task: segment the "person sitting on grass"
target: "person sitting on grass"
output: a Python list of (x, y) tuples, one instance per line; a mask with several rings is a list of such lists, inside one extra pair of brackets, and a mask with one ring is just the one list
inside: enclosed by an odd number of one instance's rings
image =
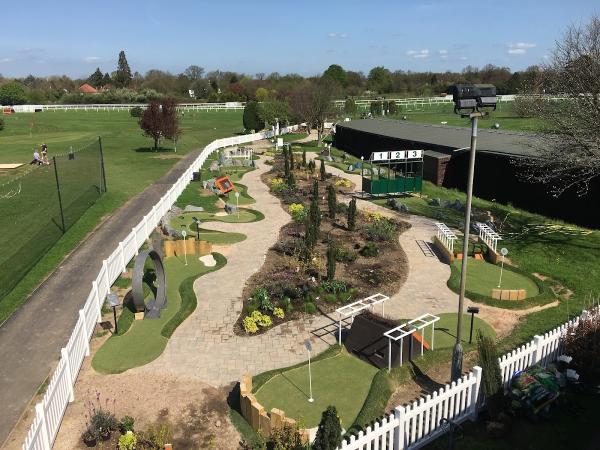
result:
[(32, 164), (38, 165), (42, 165), (43, 163), (43, 162), (40, 157), (40, 155), (37, 149), (35, 149), (33, 155), (33, 159), (30, 163), (30, 165), (34, 165)]

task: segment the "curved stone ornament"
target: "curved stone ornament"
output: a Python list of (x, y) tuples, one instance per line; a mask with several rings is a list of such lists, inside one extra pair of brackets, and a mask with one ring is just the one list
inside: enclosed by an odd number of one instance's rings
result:
[[(160, 310), (166, 307), (166, 277), (161, 257), (155, 250), (144, 250), (139, 253), (135, 260), (132, 279), (132, 292), (133, 302), (136, 312), (145, 312), (144, 319), (160, 318)], [(144, 300), (143, 283), (144, 270), (145, 262), (149, 256), (155, 265), (156, 275), (157, 292), (155, 298), (146, 305)]]

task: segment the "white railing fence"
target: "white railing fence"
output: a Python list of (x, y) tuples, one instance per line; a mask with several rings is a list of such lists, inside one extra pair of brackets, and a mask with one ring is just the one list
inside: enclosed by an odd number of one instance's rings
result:
[[(482, 369), (476, 365), (471, 371), (456, 382), (449, 384), (430, 395), (422, 397), (408, 405), (395, 407), (393, 414), (376, 421), (364, 431), (360, 431), (357, 436), (351, 436), (344, 440), (339, 450), (412, 450), (420, 448), (445, 433), (448, 428), (441, 420), (446, 419), (458, 424), (468, 419), (475, 420), (485, 400), (481, 392)], [(577, 317), (543, 335), (537, 335), (528, 343), (506, 354), (499, 358), (503, 384), (505, 389), (509, 388), (512, 377), (515, 373), (536, 364), (546, 366), (557, 359), (561, 354), (563, 339), (569, 329), (577, 327), (581, 319)], [(593, 314), (600, 319), (600, 309), (596, 308), (590, 311), (584, 311), (581, 317), (587, 314)]]
[[(74, 385), (84, 358), (90, 354), (89, 342), (97, 322), (101, 321), (101, 308), (112, 285), (124, 270), (131, 259), (137, 254), (138, 250), (159, 223), (163, 215), (169, 210), (192, 179), (193, 173), (199, 170), (207, 159), (216, 149), (243, 144), (274, 137), (274, 131), (265, 131), (260, 133), (232, 137), (216, 140), (207, 145), (196, 159), (163, 196), (131, 231), (107, 259), (102, 261), (102, 266), (86, 300), (79, 312), (78, 319), (67, 345), (61, 351), (61, 357), (43, 398), (35, 407), (35, 416), (22, 448), (26, 450), (47, 450), (51, 449), (59, 429), (62, 418), (69, 402), (74, 401)], [(284, 134), (297, 130), (297, 125), (282, 128), (280, 134)]]
[[(83, 111), (127, 111), (134, 107), (147, 108), (148, 103), (134, 103), (130, 104), (58, 104), (36, 105), (16, 105), (11, 107), (17, 113), (32, 113), (37, 110), (46, 111), (68, 111), (72, 110)], [(218, 111), (243, 110), (245, 105), (243, 102), (228, 102), (224, 103), (179, 103), (176, 109), (186, 111)]]

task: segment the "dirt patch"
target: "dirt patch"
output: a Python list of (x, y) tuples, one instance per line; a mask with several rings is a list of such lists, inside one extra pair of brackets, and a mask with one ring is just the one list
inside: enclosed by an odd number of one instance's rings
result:
[[(451, 362), (449, 361), (440, 364), (436, 364), (424, 373), (414, 364), (410, 362), (413, 375), (409, 381), (397, 386), (389, 399), (386, 407), (386, 411), (391, 411), (396, 407), (400, 405), (405, 405), (427, 395), (431, 395), (450, 382)], [(464, 356), (463, 363), (463, 373), (468, 372), (472, 367), (476, 365), (477, 357), (476, 352), (470, 352)]]
[[(100, 395), (102, 404), (113, 410), (118, 419), (126, 415), (134, 417), (136, 430), (144, 430), (151, 426), (166, 424), (172, 432), (174, 448), (237, 449), (240, 438), (238, 433), (230, 422), (227, 402), (228, 388), (217, 389), (194, 379), (169, 375), (152, 375), (132, 370), (117, 375), (102, 375), (95, 372), (90, 365), (91, 358), (86, 358), (75, 387), (75, 401), (68, 406), (54, 448), (65, 449), (85, 449), (80, 437), (85, 428), (87, 409), (85, 403)], [(92, 340), (94, 349), (100, 346), (105, 338)]]
[(532, 275), (542, 281), (545, 281), (549, 279), (549, 277), (547, 276), (542, 275), (538, 273), (534, 272)]

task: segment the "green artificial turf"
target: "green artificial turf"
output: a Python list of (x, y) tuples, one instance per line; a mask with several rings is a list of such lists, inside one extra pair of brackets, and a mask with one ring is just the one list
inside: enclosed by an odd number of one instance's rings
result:
[(264, 215), (260, 211), (244, 208), (240, 208), (237, 213), (222, 215), (215, 215), (214, 213), (200, 212), (192, 212), (184, 213), (179, 216), (175, 217), (171, 220), (172, 227), (176, 229), (186, 229), (191, 236), (195, 236), (197, 227), (193, 220), (193, 216), (203, 222), (216, 221), (230, 223), (245, 223), (258, 221), (264, 219)]
[[(73, 250), (100, 221), (167, 172), (178, 161), (177, 157), (202, 147), (215, 139), (232, 135), (241, 129), (241, 112), (194, 112), (181, 119), (182, 135), (177, 145), (177, 155), (173, 151), (173, 144), (167, 141), (158, 153), (151, 150), (151, 139), (143, 136), (137, 124), (137, 119), (130, 117), (129, 112), (105, 111), (70, 111), (66, 112), (46, 112), (34, 114), (16, 114), (5, 117), (5, 128), (0, 135), (0, 163), (30, 162), (34, 147), (46, 142), (49, 148), (49, 156), (67, 152), (71, 146), (76, 149), (88, 144), (99, 136), (102, 137), (108, 192), (102, 195), (44, 255), (18, 284), (0, 302), (0, 323), (7, 319), (35, 288), (62, 260), (67, 253)], [(31, 168), (41, 174), (48, 168), (28, 166), (3, 177), (3, 182)], [(4, 242), (0, 236), (0, 248), (10, 249), (14, 242)], [(28, 135), (33, 122), (32, 136)], [(30, 209), (30, 204), (22, 207)], [(13, 224), (14, 228), (21, 224)]]
[[(435, 328), (434, 351), (440, 349), (451, 348), (456, 344), (457, 313), (439, 313), (440, 320), (435, 323)], [(478, 329), (485, 335), (495, 339), (496, 333), (488, 323), (476, 316), (475, 315), (473, 330), (473, 343)], [(470, 331), (471, 315), (464, 313), (461, 327), (462, 333), (461, 340), (464, 344), (468, 344)], [(424, 333), (427, 344), (431, 344), (430, 327), (427, 327)]]
[[(574, 294), (567, 299), (559, 298), (560, 304), (556, 307), (549, 308), (529, 314), (521, 320), (511, 334), (499, 342), (500, 351), (508, 351), (532, 339), (534, 335), (544, 333), (562, 324), (589, 306), (596, 292), (600, 292), (600, 267), (593, 256), (600, 254), (600, 232), (568, 224), (506, 205), (473, 197), (473, 206), (478, 209), (489, 210), (501, 226), (502, 246), (509, 250), (509, 257), (513, 264), (527, 274), (537, 273), (549, 278), (548, 283), (558, 289), (569, 289)], [(436, 186), (429, 182), (423, 182), (423, 198), (416, 196), (404, 197), (399, 200), (408, 206), (410, 213), (422, 215), (435, 219), (438, 211), (448, 216), (443, 222), (455, 228), (462, 219), (463, 214), (450, 208), (430, 206), (427, 199), (436, 198), (452, 201), (458, 199), (464, 204), (466, 195), (462, 192)], [(546, 293), (540, 304), (550, 302), (551, 293)], [(374, 202), (385, 206), (385, 200), (377, 200)]]
[[(163, 261), (167, 276), (167, 307), (161, 311), (161, 318), (135, 321), (126, 329), (126, 322), (122, 323), (124, 331), (110, 337), (98, 350), (92, 360), (92, 366), (100, 373), (120, 373), (131, 368), (146, 364), (157, 358), (163, 351), (169, 338), (175, 329), (196, 307), (196, 298), (191, 287), (193, 280), (206, 273), (217, 270), (225, 265), (226, 260), (221, 254), (213, 253), (218, 264), (214, 267), (207, 267), (194, 257), (187, 257), (188, 265), (184, 264), (184, 258), (176, 257), (167, 258)], [(131, 322), (133, 314), (124, 312), (127, 321)]]
[(343, 427), (348, 427), (352, 424), (363, 404), (371, 385), (372, 380), (377, 372), (376, 368), (343, 351), (337, 355), (311, 363), (312, 377), (313, 403), (308, 402), (309, 394), (308, 364), (285, 371), (273, 377), (255, 392), (255, 397), (268, 412), (273, 408), (278, 408), (284, 410), (287, 416), (297, 419), (304, 427), (313, 427), (318, 425), (323, 411), (330, 405), (336, 406)]
[(228, 233), (200, 228), (200, 239), (205, 240), (213, 244), (232, 244), (243, 241), (247, 238), (245, 234), (239, 233)]
[[(500, 279), (501, 266), (492, 264), (482, 260), (477, 260), (469, 257), (467, 260), (467, 274), (466, 289), (483, 296), (491, 297), (492, 289), (498, 288), (498, 284)], [(535, 282), (531, 278), (511, 270), (506, 269), (502, 271), (501, 289), (511, 290), (526, 289), (526, 297), (532, 297), (539, 294), (539, 290)], [(454, 260), (453, 265), (456, 270), (460, 271), (462, 260)]]

